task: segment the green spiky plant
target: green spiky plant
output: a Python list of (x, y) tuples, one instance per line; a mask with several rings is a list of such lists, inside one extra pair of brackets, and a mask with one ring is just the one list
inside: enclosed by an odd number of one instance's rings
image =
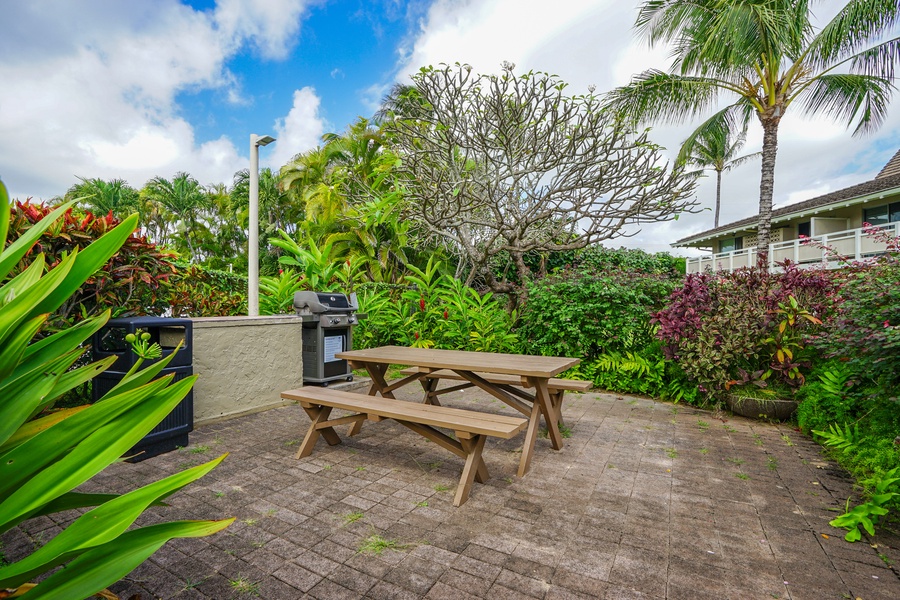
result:
[[(234, 519), (218, 521), (180, 521), (130, 528), (143, 511), (213, 469), (225, 456), (122, 495), (79, 493), (75, 489), (118, 459), (154, 427), (189, 393), (194, 377), (173, 383), (172, 375), (153, 380), (169, 362), (164, 359), (143, 370), (129, 372), (116, 387), (92, 406), (55, 410), (52, 405), (59, 396), (110, 367), (115, 357), (70, 370), (84, 350), (81, 344), (108, 321), (109, 312), (53, 334), (36, 339), (48, 317), (98, 269), (107, 262), (136, 227), (137, 215), (129, 218), (81, 251), (73, 251), (47, 272), (42, 254), (18, 275), (9, 275), (43, 232), (67, 211), (73, 203), (62, 205), (6, 247), (11, 207), (5, 186), (0, 181), (0, 534), (34, 517), (75, 509), (93, 507), (43, 546), (17, 562), (0, 567), (1, 597), (17, 597), (27, 592), (27, 598), (80, 599), (92, 596), (126, 575), (171, 538), (207, 536), (228, 526)], [(65, 565), (36, 584), (31, 582), (61, 565)]]

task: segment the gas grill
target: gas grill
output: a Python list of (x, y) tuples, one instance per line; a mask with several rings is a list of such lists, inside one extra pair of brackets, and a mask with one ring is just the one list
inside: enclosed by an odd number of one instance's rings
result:
[(326, 292), (301, 291), (294, 294), (294, 308), (303, 322), (302, 341), (303, 377), (304, 384), (320, 384), (326, 387), (329, 382), (339, 380), (353, 381), (352, 372), (347, 361), (334, 357), (338, 353), (352, 349), (352, 326), (366, 315), (357, 314), (358, 308), (356, 294), (345, 295), (340, 293)]

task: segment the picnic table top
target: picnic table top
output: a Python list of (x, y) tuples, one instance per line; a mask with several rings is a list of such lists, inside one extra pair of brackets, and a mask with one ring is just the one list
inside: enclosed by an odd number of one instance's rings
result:
[(385, 346), (371, 349), (347, 351), (336, 354), (336, 358), (354, 361), (384, 364), (391, 364), (468, 371), (475, 371), (542, 378), (550, 378), (580, 363), (580, 359), (567, 357), (554, 357), (435, 349), (394, 346)]

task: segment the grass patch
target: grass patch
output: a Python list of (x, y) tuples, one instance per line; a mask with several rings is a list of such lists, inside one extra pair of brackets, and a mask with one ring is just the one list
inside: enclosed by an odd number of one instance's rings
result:
[(666, 453), (669, 458), (674, 459), (678, 457), (678, 453), (676, 449), (674, 448), (670, 448), (665, 450)]
[(230, 580), (230, 584), (233, 589), (240, 594), (245, 594), (258, 597), (260, 595), (259, 588), (259, 582), (253, 582), (246, 578), (239, 575), (237, 579)]
[(445, 492), (450, 490), (451, 488), (452, 487), (444, 484), (436, 484), (433, 489), (437, 492)]
[(194, 454), (203, 454), (209, 451), (210, 447), (207, 445), (198, 445), (190, 448), (190, 452)]
[[(564, 425), (559, 425), (559, 429), (561, 437), (565, 439), (571, 438), (572, 434), (572, 430), (568, 427)], [(549, 431), (545, 428), (540, 428), (538, 435), (540, 438), (547, 439), (549, 436)]]
[(185, 584), (182, 588), (183, 591), (194, 589), (200, 586), (207, 578), (202, 578), (199, 580), (194, 580), (190, 578), (185, 579)]
[(750, 476), (745, 473), (741, 472), (735, 473), (736, 477), (742, 480), (749, 480)]
[(364, 517), (364, 513), (360, 511), (354, 511), (356, 512), (349, 513), (342, 516), (342, 519), (345, 524), (350, 524), (360, 520)]
[(358, 549), (359, 553), (376, 555), (380, 555), (386, 550), (400, 550), (407, 547), (394, 540), (390, 540), (378, 535), (371, 535), (362, 542)]

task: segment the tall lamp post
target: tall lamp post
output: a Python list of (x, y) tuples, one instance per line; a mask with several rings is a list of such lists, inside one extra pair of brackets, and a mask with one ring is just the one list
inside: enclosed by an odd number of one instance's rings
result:
[(250, 161), (249, 220), (248, 263), (248, 316), (258, 316), (259, 312), (259, 181), (259, 147), (267, 145), (276, 140), (269, 135), (261, 136), (250, 134)]

